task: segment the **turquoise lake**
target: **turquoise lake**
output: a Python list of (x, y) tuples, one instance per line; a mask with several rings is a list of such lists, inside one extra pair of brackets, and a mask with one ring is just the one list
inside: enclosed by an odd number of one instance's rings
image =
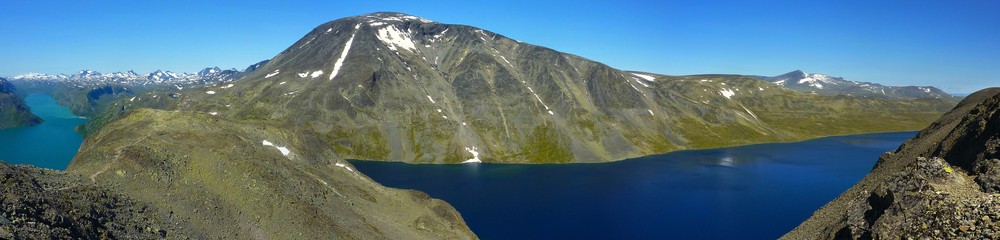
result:
[(351, 161), (358, 170), (385, 186), (420, 190), (450, 203), (459, 211), (472, 230), (482, 239), (776, 239), (795, 227), (820, 207), (838, 196), (868, 173), (881, 154), (895, 149), (904, 141), (915, 136), (916, 132), (901, 132), (832, 137), (793, 143), (762, 144), (718, 149), (684, 151), (600, 164), (540, 165), (469, 164), (455, 165), (419, 165), (383, 162)]
[(44, 122), (36, 126), (5, 129), (0, 130), (0, 160), (13, 164), (29, 164), (49, 169), (64, 170), (75, 155), (83, 140), (82, 136), (74, 131), (75, 127), (87, 120), (74, 115), (66, 108), (57, 104), (53, 98), (47, 95), (32, 94), (25, 97), (26, 102), (33, 113), (44, 119)]

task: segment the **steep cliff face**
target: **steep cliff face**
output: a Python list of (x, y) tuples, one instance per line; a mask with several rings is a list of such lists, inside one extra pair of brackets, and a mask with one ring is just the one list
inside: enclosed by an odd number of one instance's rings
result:
[(0, 78), (0, 129), (6, 128), (37, 125), (42, 122), (42, 119), (31, 113), (29, 107), (25, 104), (24, 99), (16, 94), (14, 86), (4, 78)]
[(417, 191), (392, 189), (381, 186), (355, 170), (351, 165), (333, 154), (326, 140), (290, 127), (278, 127), (264, 122), (223, 120), (209, 113), (177, 112), (143, 109), (131, 113), (89, 136), (68, 168), (68, 172), (85, 176), (90, 181), (148, 205), (151, 216), (172, 216), (196, 238), (285, 239), (470, 239), (475, 237), (457, 211), (448, 204)]
[(882, 156), (871, 173), (855, 186), (819, 210), (808, 220), (786, 235), (785, 239), (903, 239), (940, 238), (995, 239), (1000, 238), (1000, 209), (1000, 154), (1000, 88), (990, 88), (970, 95), (955, 108), (896, 150)]
[(161, 98), (167, 93), (151, 93), (137, 101), (124, 101), (89, 123), (87, 129), (96, 129), (130, 109), (149, 108), (217, 113), (221, 118), (269, 121), (303, 129), (322, 137), (340, 157), (420, 163), (457, 163), (469, 161), (524, 163), (604, 162), (684, 149), (717, 147), (766, 142), (794, 141), (823, 136), (886, 131), (915, 130), (924, 127), (955, 104), (943, 99), (901, 100), (822, 96), (793, 91), (750, 76), (726, 75), (668, 76), (650, 73), (621, 71), (595, 61), (514, 40), (492, 32), (468, 26), (439, 23), (401, 13), (376, 13), (336, 20), (317, 27), (257, 71), (231, 84), (180, 91), (177, 98)]

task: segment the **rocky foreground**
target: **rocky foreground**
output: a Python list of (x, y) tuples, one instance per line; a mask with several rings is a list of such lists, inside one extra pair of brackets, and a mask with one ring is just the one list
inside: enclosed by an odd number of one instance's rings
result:
[(809, 219), (782, 238), (785, 239), (1000, 239), (1000, 140), (1000, 88), (991, 88), (972, 94), (951, 111), (896, 150), (882, 156), (871, 173), (860, 182), (833, 201), (820, 209)]
[(75, 238), (90, 239), (108, 238), (134, 239), (185, 238), (184, 234), (178, 232), (175, 225), (167, 223), (172, 220), (169, 216), (164, 218), (150, 214), (150, 208), (124, 195), (113, 193), (75, 175), (28, 166), (13, 166), (0, 161), (0, 176), (2, 180), (0, 187), (0, 239), (71, 239)]

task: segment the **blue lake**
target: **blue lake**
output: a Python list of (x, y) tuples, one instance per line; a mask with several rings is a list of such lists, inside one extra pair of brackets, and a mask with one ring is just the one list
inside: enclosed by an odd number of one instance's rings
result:
[(420, 190), (450, 203), (460, 212), (471, 229), (484, 239), (775, 239), (794, 228), (820, 207), (835, 198), (866, 175), (882, 153), (893, 150), (904, 141), (915, 136), (916, 132), (900, 132), (831, 137), (793, 143), (763, 144), (719, 149), (683, 151), (616, 162), (597, 164), (547, 165), (467, 164), (461, 165), (424, 165), (363, 161), (352, 161), (358, 170), (386, 186)]
[(53, 98), (47, 95), (33, 94), (24, 97), (32, 112), (45, 120), (42, 124), (34, 126), (5, 129), (0, 130), (0, 160), (13, 164), (28, 164), (51, 169), (62, 170), (66, 168), (78, 150), (83, 140), (82, 136), (75, 131), (75, 127), (87, 120), (74, 115), (66, 108), (57, 104)]

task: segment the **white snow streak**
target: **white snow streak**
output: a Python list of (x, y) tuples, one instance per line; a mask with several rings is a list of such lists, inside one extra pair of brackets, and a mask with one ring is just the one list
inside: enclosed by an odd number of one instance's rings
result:
[(278, 69), (273, 72), (266, 75), (265, 78), (269, 78), (276, 75), (280, 73), (280, 69)]
[[(354, 37), (357, 32), (355, 31), (345, 45), (340, 57), (335, 63), (333, 71), (330, 76), (328, 80), (333, 80), (338, 73), (343, 64), (344, 60), (345, 60), (353, 42)], [(355, 26), (355, 29), (359, 29), (360, 23)]]
[(265, 140), (263, 140), (262, 143), (265, 146), (272, 146), (274, 147), (281, 152), (284, 156), (288, 156), (289, 153), (290, 155), (290, 150), (286, 147), (284, 147), (278, 146), (269, 141)]
[(631, 74), (643, 79), (647, 81), (654, 81), (655, 79), (655, 77), (648, 75), (641, 74), (635, 73), (631, 73)]
[(346, 169), (351, 172), (353, 172), (355, 171), (346, 165), (347, 164), (341, 163), (338, 163), (334, 164), (338, 167), (341, 167)]

